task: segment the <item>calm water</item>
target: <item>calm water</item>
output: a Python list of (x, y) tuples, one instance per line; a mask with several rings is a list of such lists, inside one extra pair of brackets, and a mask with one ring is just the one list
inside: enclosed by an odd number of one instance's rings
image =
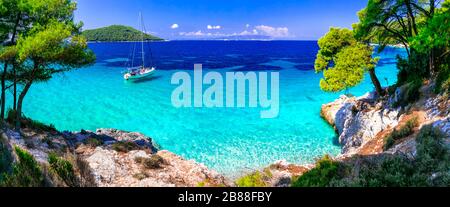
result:
[[(235, 176), (252, 169), (257, 169), (282, 159), (298, 164), (307, 163), (324, 154), (337, 155), (341, 149), (336, 143), (334, 130), (319, 117), (321, 104), (335, 100), (340, 94), (323, 93), (318, 86), (321, 75), (315, 73), (313, 69), (314, 59), (318, 49), (316, 42), (298, 41), (251, 41), (247, 42), (223, 41), (174, 41), (171, 42), (148, 43), (146, 47), (152, 46), (154, 63), (159, 70), (153, 79), (137, 83), (123, 81), (121, 72), (126, 64), (134, 43), (93, 43), (88, 46), (97, 54), (97, 63), (93, 66), (54, 77), (51, 81), (34, 85), (26, 98), (24, 111), (26, 115), (46, 123), (55, 125), (58, 129), (76, 131), (81, 129), (94, 130), (98, 128), (114, 128), (131, 131), (139, 131), (153, 138), (162, 148), (202, 163), (213, 169), (230, 176)], [(275, 119), (260, 119), (260, 109), (237, 109), (231, 108), (209, 109), (205, 108), (177, 109), (171, 105), (171, 93), (176, 86), (170, 84), (171, 75), (180, 70), (193, 70), (193, 63), (202, 63), (205, 70), (213, 70), (222, 72), (237, 71), (267, 70), (280, 72), (280, 116)], [(395, 83), (395, 56), (402, 50), (388, 48), (381, 56), (380, 65), (377, 69), (380, 80), (384, 85)], [(369, 77), (365, 82), (350, 91), (353, 95), (361, 95), (372, 89)]]

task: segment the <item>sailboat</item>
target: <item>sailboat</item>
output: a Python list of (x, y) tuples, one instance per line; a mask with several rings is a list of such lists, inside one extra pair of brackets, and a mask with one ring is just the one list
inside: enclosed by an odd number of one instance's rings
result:
[[(132, 61), (131, 67), (126, 69), (127, 70), (124, 75), (124, 79), (127, 80), (136, 80), (146, 78), (151, 76), (155, 73), (156, 69), (155, 67), (145, 67), (145, 60), (144, 45), (144, 41), (145, 27), (143, 21), (143, 17), (141, 13), (138, 15), (140, 16), (141, 26), (142, 27), (141, 42), (142, 65), (135, 67), (134, 65), (134, 61)], [(132, 60), (134, 60), (134, 50), (133, 53)]]

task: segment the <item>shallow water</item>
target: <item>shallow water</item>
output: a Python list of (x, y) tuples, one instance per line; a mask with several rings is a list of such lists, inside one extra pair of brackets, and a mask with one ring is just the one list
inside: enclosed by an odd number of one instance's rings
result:
[[(145, 47), (151, 47), (158, 70), (154, 78), (136, 83), (124, 81), (121, 73), (124, 69), (134, 43), (93, 43), (89, 45), (97, 55), (97, 63), (92, 66), (57, 76), (48, 82), (34, 85), (25, 99), (24, 113), (28, 116), (43, 122), (54, 125), (61, 130), (79, 131), (81, 129), (94, 130), (98, 128), (115, 128), (130, 131), (139, 131), (151, 137), (162, 147), (189, 159), (193, 159), (229, 176), (235, 176), (247, 171), (260, 168), (282, 159), (294, 163), (302, 164), (311, 162), (316, 158), (325, 154), (337, 155), (341, 150), (336, 141), (334, 130), (320, 118), (320, 108), (322, 104), (332, 101), (341, 95), (322, 92), (318, 86), (321, 75), (314, 72), (314, 59), (318, 49), (316, 42), (296, 41), (247, 42), (223, 41), (174, 41), (172, 42), (149, 43)], [(211, 108), (174, 108), (171, 103), (171, 93), (176, 86), (169, 84), (172, 74), (181, 70), (192, 71), (194, 63), (203, 63), (204, 71), (213, 70), (223, 73), (230, 71), (263, 71), (267, 70), (280, 72), (280, 113), (277, 119), (260, 119), (260, 109)], [(381, 61), (377, 71), (380, 80), (384, 85), (396, 83), (395, 55), (403, 53), (401, 49), (388, 48), (381, 56)], [(356, 95), (362, 95), (373, 88), (368, 77), (363, 83), (348, 92)]]

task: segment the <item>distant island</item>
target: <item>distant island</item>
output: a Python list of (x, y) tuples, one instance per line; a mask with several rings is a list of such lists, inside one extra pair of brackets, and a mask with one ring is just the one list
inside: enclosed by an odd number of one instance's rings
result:
[[(85, 30), (82, 34), (86, 37), (88, 41), (96, 41), (109, 42), (132, 41), (142, 41), (142, 32), (133, 28), (128, 26), (118, 25), (111, 25), (111, 26), (95, 29), (89, 30)], [(144, 34), (144, 41), (160, 41), (164, 40), (164, 39), (148, 34)]]

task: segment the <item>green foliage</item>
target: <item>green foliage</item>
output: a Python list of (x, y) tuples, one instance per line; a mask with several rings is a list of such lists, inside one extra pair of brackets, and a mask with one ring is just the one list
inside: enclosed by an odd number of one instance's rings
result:
[(207, 186), (207, 182), (203, 181), (201, 183), (200, 181), (197, 185), (197, 187), (206, 187)]
[(142, 35), (144, 35), (144, 40), (149, 41), (159, 41), (164, 39), (147, 34), (143, 34), (142, 32), (130, 27), (119, 25), (112, 25), (112, 26), (91, 30), (87, 30), (82, 33), (87, 39), (89, 41), (108, 41), (112, 42), (119, 41), (142, 41)]
[(318, 53), (316, 62), (315, 66), (316, 72), (320, 72), (326, 69), (330, 65), (334, 57), (344, 48), (356, 44), (356, 41), (351, 30), (346, 29), (334, 28), (330, 28), (330, 31), (326, 35), (319, 39), (318, 43), (320, 50)]
[(416, 140), (417, 142), (417, 162), (420, 171), (425, 172), (442, 171), (446, 171), (450, 170), (450, 154), (448, 149), (445, 144), (444, 135), (439, 130), (434, 128), (431, 126), (424, 126), (421, 130)]
[(54, 173), (59, 176), (59, 177), (67, 186), (72, 187), (77, 187), (78, 185), (78, 180), (75, 174), (73, 165), (68, 161), (62, 158), (58, 157), (58, 155), (54, 153), (49, 153), (48, 157), (48, 161), (50, 165), (50, 170)]
[(360, 171), (359, 176), (357, 180), (358, 183), (352, 185), (358, 185), (364, 187), (409, 187), (416, 186), (417, 183), (422, 183), (424, 179), (422, 176), (421, 178), (414, 176), (415, 169), (412, 162), (405, 158), (400, 156), (393, 156), (395, 157), (387, 156), (389, 157), (382, 158), (378, 161), (370, 163), (363, 165)]
[(104, 142), (100, 139), (92, 137), (87, 138), (84, 142), (84, 144), (85, 144), (89, 146), (94, 148), (100, 146), (104, 144)]
[[(36, 61), (32, 69), (36, 75), (37, 71), (41, 75), (38, 80), (46, 80), (50, 78), (53, 73), (63, 72), (75, 68), (84, 66), (94, 62), (95, 56), (92, 51), (87, 50), (87, 43), (84, 37), (77, 35), (73, 35), (77, 30), (70, 24), (65, 24), (55, 20), (51, 20), (48, 24), (41, 26), (34, 26), (29, 36), (19, 39), (17, 44), (19, 61), (23, 62), (30, 58), (34, 61)], [(48, 64), (52, 64), (59, 65), (60, 69), (55, 69), (52, 67), (42, 67)]]
[(417, 81), (421, 81), (426, 78), (428, 78), (430, 74), (429, 67), (429, 63), (426, 55), (415, 52), (414, 52), (406, 59), (399, 57), (397, 57), (398, 62), (397, 63), (397, 67), (399, 71), (397, 81), (397, 85), (401, 85), (412, 82)]
[(450, 44), (450, 1), (447, 0), (443, 3), (441, 8), (436, 11), (435, 14), (420, 31), (418, 35), (411, 40), (411, 45), (417, 50), (421, 52), (428, 52), (436, 48), (449, 48)]
[(450, 153), (448, 149), (445, 145), (444, 136), (439, 130), (434, 128), (431, 126), (424, 126), (417, 137), (417, 155), (415, 160), (411, 161), (405, 158), (400, 157), (396, 157), (384, 160), (378, 168), (368, 168), (364, 171), (360, 180), (373, 180), (367, 184), (367, 186), (380, 187), (378, 186), (397, 187), (424, 186), (450, 186)]
[[(54, 125), (50, 124), (50, 125), (45, 124), (35, 120), (33, 120), (25, 116), (22, 116), (21, 121), (21, 125), (33, 129), (41, 131), (56, 132), (57, 130)], [(17, 116), (17, 112), (15, 110), (9, 109), (7, 115), (6, 121), (11, 124), (14, 124)]]
[[(133, 179), (134, 178), (138, 180), (142, 180), (148, 178), (148, 175), (144, 173), (137, 173), (133, 175)], [(203, 186), (198, 186), (201, 187)]]
[(2, 138), (0, 138), (0, 183), (2, 183), (3, 177), (4, 174), (10, 172), (12, 163), (12, 159), (11, 154), (7, 147), (4, 143), (2, 139), (1, 141)]
[(440, 66), (440, 69), (436, 79), (436, 82), (435, 93), (439, 94), (439, 93), (443, 92), (449, 94), (450, 92), (450, 58), (448, 59), (446, 63)]
[(404, 91), (400, 94), (399, 95), (397, 102), (392, 105), (395, 107), (401, 106), (404, 107), (420, 99), (421, 95), (420, 90), (422, 86), (423, 85), (422, 80), (415, 80), (415, 81), (408, 83), (403, 86), (402, 87)]
[(376, 64), (377, 60), (372, 58), (373, 49), (369, 46), (358, 42), (353, 36), (353, 32), (347, 29), (331, 28), (329, 32), (323, 37), (318, 42), (320, 48), (315, 63), (316, 72), (323, 72), (324, 78), (321, 80), (320, 85), (321, 89), (325, 91), (334, 92), (340, 91), (358, 85), (364, 78), (364, 72), (374, 69)]
[(332, 160), (329, 156), (325, 156), (325, 157), (317, 162), (315, 168), (307, 172), (294, 181), (292, 184), (293, 187), (324, 187), (329, 185), (332, 181), (341, 177), (340, 171), (342, 167), (340, 163)]
[[(446, 187), (450, 186), (450, 153), (445, 144), (444, 136), (439, 130), (429, 126), (424, 126), (417, 137), (417, 153), (416, 158), (412, 160), (400, 155), (384, 155), (384, 154), (373, 156), (356, 156), (345, 161), (335, 162), (327, 158), (322, 161), (313, 169), (296, 180), (293, 184), (294, 187), (424, 187), (439, 186)], [(408, 128), (414, 126), (414, 121), (410, 121)]]
[(135, 142), (129, 141), (121, 141), (114, 143), (112, 146), (113, 150), (114, 150), (118, 152), (128, 153), (129, 151), (138, 150), (142, 148), (137, 144)]
[(432, 7), (424, 1), (387, 0), (369, 0), (366, 7), (358, 13), (359, 18), (359, 22), (353, 26), (357, 39), (363, 41), (378, 43), (381, 51), (388, 45), (401, 43), (406, 46), (410, 45), (408, 40), (417, 35), (419, 26), (428, 19), (421, 17), (431, 15), (431, 8), (435, 8), (439, 2), (433, 2)]
[(265, 181), (266, 178), (267, 180), (267, 175), (264, 173), (258, 171), (240, 178), (236, 181), (236, 185), (239, 187), (266, 187), (267, 185), (267, 183)]
[(369, 0), (366, 8), (365, 8), (358, 13), (360, 21), (353, 26), (356, 38), (360, 41), (378, 43), (380, 52), (389, 44), (402, 44), (406, 49), (408, 55), (406, 59), (399, 58), (398, 65), (399, 70), (398, 79), (398, 86), (420, 80), (437, 77), (437, 83), (435, 91), (439, 92), (448, 79), (448, 70), (450, 50), (450, 1), (416, 1), (394, 0)]
[(14, 187), (40, 187), (45, 186), (44, 177), (41, 168), (33, 156), (24, 150), (20, 149), (19, 147), (15, 147), (15, 152), (18, 158), (18, 163), (14, 164), (12, 174), (6, 174), (4, 177), (3, 183), (1, 183), (1, 186)]
[(413, 134), (414, 132), (414, 128), (418, 126), (418, 121), (417, 117), (415, 117), (408, 121), (407, 122), (404, 126), (402, 126), (399, 130), (395, 129), (393, 131), (390, 135), (386, 137), (385, 142), (384, 150), (388, 150), (395, 145), (396, 142)]
[[(73, 14), (76, 8), (76, 3), (71, 0), (2, 0), (2, 4), (1, 8), (2, 16), (0, 23), (0, 38), (6, 36), (11, 36), (15, 37), (12, 41), (8, 42), (8, 48), (0, 50), (0, 61), (5, 61), (15, 66), (14, 72), (8, 71), (6, 77), (10, 80), (14, 80), (18, 85), (23, 85), (23, 89), (18, 96), (17, 103), (17, 114), (16, 127), (20, 128), (21, 122), (20, 118), (24, 99), (33, 83), (49, 80), (54, 74), (64, 72), (85, 66), (91, 64), (95, 61), (95, 54), (87, 48), (87, 39), (80, 35), (82, 24), (74, 22)], [(0, 39), (2, 43), (4, 40)]]
[(149, 158), (137, 157), (135, 160), (135, 162), (142, 165), (147, 169), (158, 169), (162, 167), (166, 162), (161, 156), (157, 155), (153, 155)]

